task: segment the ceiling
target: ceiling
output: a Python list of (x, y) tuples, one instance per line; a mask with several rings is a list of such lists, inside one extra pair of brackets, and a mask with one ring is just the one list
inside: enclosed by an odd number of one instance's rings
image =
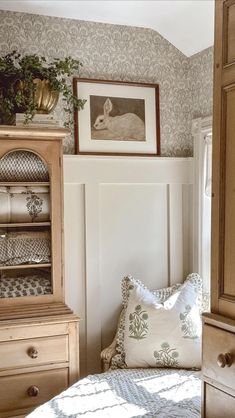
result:
[(157, 31), (177, 48), (187, 56), (190, 56), (208, 47), (213, 45), (214, 27), (214, 0), (134, 0), (130, 1), (126, 0), (117, 1), (113, 0), (84, 1), (76, 0), (71, 1), (69, 0), (0, 0), (0, 10), (7, 10), (23, 12), (91, 21), (151, 28)]

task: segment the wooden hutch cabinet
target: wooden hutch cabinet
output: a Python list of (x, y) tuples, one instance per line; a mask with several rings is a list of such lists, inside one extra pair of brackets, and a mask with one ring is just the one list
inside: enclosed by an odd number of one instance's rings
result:
[(206, 418), (235, 418), (235, 0), (218, 0), (214, 2), (216, 7), (215, 20), (214, 81), (213, 141), (212, 228), (212, 254), (211, 287), (212, 296), (211, 301), (211, 314), (204, 315), (203, 340), (203, 393), (202, 416)]
[(67, 129), (32, 128), (0, 126), (0, 418), (25, 416), (35, 407), (48, 400), (76, 381), (79, 375), (78, 318), (64, 303), (63, 250), (63, 169), (62, 140), (68, 133)]

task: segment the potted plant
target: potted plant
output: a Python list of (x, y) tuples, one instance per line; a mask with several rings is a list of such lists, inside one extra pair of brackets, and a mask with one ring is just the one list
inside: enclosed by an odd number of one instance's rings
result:
[(14, 51), (0, 58), (0, 124), (14, 124), (14, 117), (16, 113), (25, 113), (25, 124), (29, 123), (33, 118), (36, 113), (50, 113), (56, 106), (60, 93), (65, 103), (64, 109), (68, 114), (68, 121), (64, 123), (66, 127), (71, 124), (73, 112), (84, 107), (85, 101), (78, 98), (72, 94), (72, 90), (68, 83), (69, 78), (73, 73), (77, 73), (82, 65), (79, 60), (74, 59), (69, 56), (64, 59), (60, 59), (56, 58), (49, 62), (43, 56), (39, 56), (35, 54), (22, 56)]

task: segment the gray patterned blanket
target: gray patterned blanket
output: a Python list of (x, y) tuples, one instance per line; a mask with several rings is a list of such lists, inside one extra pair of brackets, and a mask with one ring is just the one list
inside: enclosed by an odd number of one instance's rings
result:
[(26, 232), (22, 231), (18, 232), (5, 232), (0, 229), (0, 266), (11, 266), (30, 263), (30, 264), (37, 263), (35, 264), (44, 263), (50, 263), (51, 259), (50, 252), (50, 234), (48, 231), (42, 232), (44, 231), (32, 232), (33, 231)]
[(30, 414), (27, 418), (75, 418), (79, 417), (90, 418), (106, 418), (110, 417), (115, 418), (149, 417), (168, 418), (200, 418), (200, 403), (201, 389), (200, 372), (178, 369), (138, 369), (120, 370), (120, 369), (101, 374), (91, 375), (81, 380), (59, 395), (40, 407)]

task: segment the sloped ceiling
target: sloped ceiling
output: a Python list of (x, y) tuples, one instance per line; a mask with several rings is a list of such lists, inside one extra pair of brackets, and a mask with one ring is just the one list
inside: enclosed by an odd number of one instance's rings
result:
[(126, 1), (127, 0), (117, 1), (107, 0), (103, 1), (55, 0), (23, 0), (0, 0), (0, 10), (9, 10), (37, 14), (69, 18), (115, 24), (127, 25), (151, 28), (157, 31), (183, 53), (188, 57), (208, 47), (213, 45), (214, 25), (214, 0), (156, 0), (150, 1), (146, 0)]

